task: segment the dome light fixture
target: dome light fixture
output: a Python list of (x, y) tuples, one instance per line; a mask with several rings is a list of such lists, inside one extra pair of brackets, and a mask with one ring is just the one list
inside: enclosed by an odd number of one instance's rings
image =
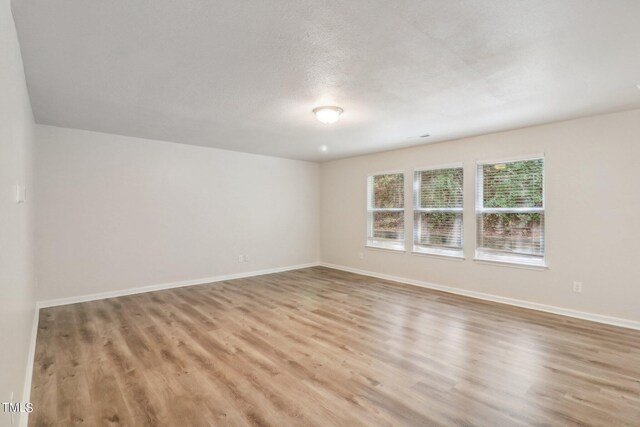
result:
[(337, 122), (337, 121), (344, 110), (342, 108), (335, 106), (321, 106), (315, 108), (312, 110), (318, 120), (323, 123), (327, 124), (331, 124)]

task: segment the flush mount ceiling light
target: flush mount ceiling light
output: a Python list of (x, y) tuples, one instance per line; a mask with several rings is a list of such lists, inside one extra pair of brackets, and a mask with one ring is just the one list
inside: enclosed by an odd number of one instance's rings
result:
[(318, 120), (323, 123), (327, 124), (331, 124), (336, 122), (344, 111), (342, 108), (335, 106), (323, 106), (315, 108), (312, 110)]

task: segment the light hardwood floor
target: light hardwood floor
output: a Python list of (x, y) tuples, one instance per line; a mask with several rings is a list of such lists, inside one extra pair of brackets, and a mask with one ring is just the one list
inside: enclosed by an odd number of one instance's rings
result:
[(36, 409), (30, 417), (30, 426), (105, 425), (150, 426), (266, 425), (365, 426), (407, 425), (418, 426), (573, 426), (640, 426), (640, 332), (501, 305), (319, 267), (295, 271), (51, 308), (41, 310), (31, 399)]

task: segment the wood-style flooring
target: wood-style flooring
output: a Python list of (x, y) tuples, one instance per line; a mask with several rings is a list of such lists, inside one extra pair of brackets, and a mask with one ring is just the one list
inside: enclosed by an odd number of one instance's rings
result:
[(49, 308), (41, 310), (31, 399), (35, 408), (29, 419), (29, 426), (211, 426), (521, 426), (640, 426), (640, 332), (492, 303), (319, 267), (308, 269)]

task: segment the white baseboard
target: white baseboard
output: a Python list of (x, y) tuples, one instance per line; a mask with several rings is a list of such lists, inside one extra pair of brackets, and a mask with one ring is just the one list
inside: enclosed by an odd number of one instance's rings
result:
[(553, 306), (489, 294), (441, 285), (431, 283), (423, 281), (378, 273), (329, 263), (321, 262), (320, 265), (329, 268), (392, 281), (450, 293), (474, 298), (489, 301), (545, 312), (616, 326), (640, 330), (640, 322), (621, 318), (613, 317)]
[[(32, 327), (27, 358), (27, 361), (25, 377), (23, 395), (21, 402), (25, 403), (30, 401), (30, 396), (35, 357), (36, 343), (39, 320), (39, 307), (37, 301), (35, 304), (34, 317), (32, 323)], [(28, 413), (21, 413), (20, 419), (18, 425), (21, 427), (28, 427)]]
[(84, 295), (64, 298), (40, 301), (38, 303), (38, 307), (42, 308), (72, 304), (77, 303), (104, 299), (155, 291), (174, 288), (206, 284), (223, 281), (250, 277), (312, 267), (320, 265), (319, 261), (311, 263), (303, 264), (239, 273), (183, 281), (154, 285), (104, 292)]

